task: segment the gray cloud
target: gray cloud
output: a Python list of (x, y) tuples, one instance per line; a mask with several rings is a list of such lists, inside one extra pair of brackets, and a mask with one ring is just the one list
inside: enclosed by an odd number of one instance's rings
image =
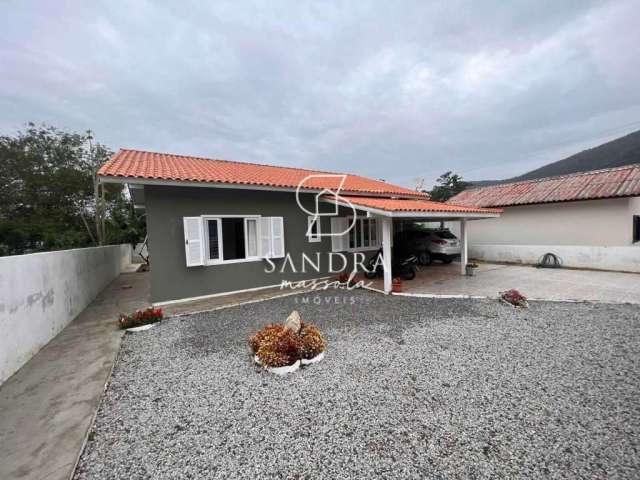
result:
[(409, 185), (414, 177), (425, 177), (428, 182), (449, 168), (462, 173), (469, 179), (496, 178), (517, 174), (640, 127), (640, 67), (636, 52), (640, 38), (638, 1), (482, 2), (279, 2), (207, 2), (188, 4), (181, 2), (13, 2), (0, 21), (0, 100), (2, 133), (13, 132), (29, 120), (74, 129), (93, 129), (98, 139), (114, 148), (127, 147), (360, 173)]

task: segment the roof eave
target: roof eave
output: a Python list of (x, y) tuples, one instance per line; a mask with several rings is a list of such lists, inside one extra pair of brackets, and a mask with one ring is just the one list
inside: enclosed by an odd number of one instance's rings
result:
[(499, 212), (446, 212), (404, 211), (391, 211), (363, 205), (337, 201), (327, 198), (322, 198), (321, 201), (348, 208), (352, 208), (370, 213), (375, 215), (393, 218), (425, 218), (448, 219), (461, 219), (465, 218), (472, 219), (495, 218), (501, 217)]
[[(110, 175), (98, 174), (99, 181), (106, 183), (114, 183), (140, 185), (174, 186), (185, 187), (218, 188), (250, 190), (273, 191), (286, 192), (320, 193), (322, 189), (298, 189), (290, 187), (283, 187), (263, 185), (233, 183), (192, 181), (176, 180), (154, 179), (136, 177), (114, 176)], [(428, 199), (428, 197), (423, 195), (413, 195), (394, 192), (380, 192), (358, 191), (343, 190), (340, 193), (356, 196), (379, 197), (385, 198), (394, 197), (404, 199)]]

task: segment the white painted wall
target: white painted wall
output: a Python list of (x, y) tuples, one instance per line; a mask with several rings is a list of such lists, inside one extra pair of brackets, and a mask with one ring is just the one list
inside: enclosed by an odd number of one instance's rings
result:
[[(640, 215), (640, 197), (506, 207), (500, 218), (468, 222), (469, 258), (487, 261), (531, 264), (535, 264), (544, 253), (550, 252), (559, 255), (567, 267), (634, 272), (640, 272), (640, 243), (633, 244), (633, 215)], [(448, 222), (447, 226), (458, 236), (460, 232), (459, 222)]]
[[(640, 198), (620, 198), (616, 199), (595, 200), (522, 206), (506, 207), (500, 218), (468, 222), (470, 245), (490, 244), (531, 245), (568, 245), (603, 246), (623, 246), (632, 244), (632, 210), (640, 213)], [(459, 232), (459, 222), (451, 222), (449, 226), (454, 233)]]
[(76, 317), (131, 261), (131, 245), (126, 245), (109, 246), (12, 256), (0, 257), (0, 334), (0, 385), (13, 374)]
[(541, 256), (548, 252), (554, 253), (560, 257), (565, 267), (632, 272), (640, 273), (640, 245), (626, 246), (613, 246), (609, 247), (576, 245), (572, 246), (524, 245), (470, 245), (469, 257), (477, 260), (527, 264), (536, 264)]

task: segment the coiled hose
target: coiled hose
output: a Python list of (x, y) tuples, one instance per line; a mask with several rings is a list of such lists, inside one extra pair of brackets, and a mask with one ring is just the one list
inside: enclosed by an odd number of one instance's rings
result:
[(540, 257), (536, 266), (538, 268), (562, 268), (562, 259), (555, 254), (548, 252), (550, 253), (546, 253)]

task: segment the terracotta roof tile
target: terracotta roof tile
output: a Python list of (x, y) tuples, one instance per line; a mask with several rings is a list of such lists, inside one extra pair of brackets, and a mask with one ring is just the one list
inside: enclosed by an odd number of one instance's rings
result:
[[(333, 173), (302, 169), (186, 156), (122, 149), (100, 168), (97, 175), (137, 179), (141, 179), (232, 184), (287, 188), (295, 188), (309, 175), (329, 175)], [(401, 196), (417, 198), (428, 198), (427, 194), (390, 184), (383, 181), (371, 179), (357, 175), (347, 174), (342, 192)], [(303, 184), (305, 188), (315, 190), (329, 189), (334, 190), (338, 187), (341, 178), (311, 178)]]
[(460, 206), (427, 200), (415, 199), (395, 199), (375, 197), (345, 196), (341, 195), (340, 198), (347, 200), (355, 206), (368, 207), (389, 212), (398, 212), (453, 213), (485, 213), (492, 214), (501, 213), (503, 209), (492, 209)]
[(449, 200), (449, 204), (480, 207), (495, 207), (596, 199), (635, 196), (640, 196), (640, 164), (626, 166), (541, 179), (476, 188), (465, 190)]

